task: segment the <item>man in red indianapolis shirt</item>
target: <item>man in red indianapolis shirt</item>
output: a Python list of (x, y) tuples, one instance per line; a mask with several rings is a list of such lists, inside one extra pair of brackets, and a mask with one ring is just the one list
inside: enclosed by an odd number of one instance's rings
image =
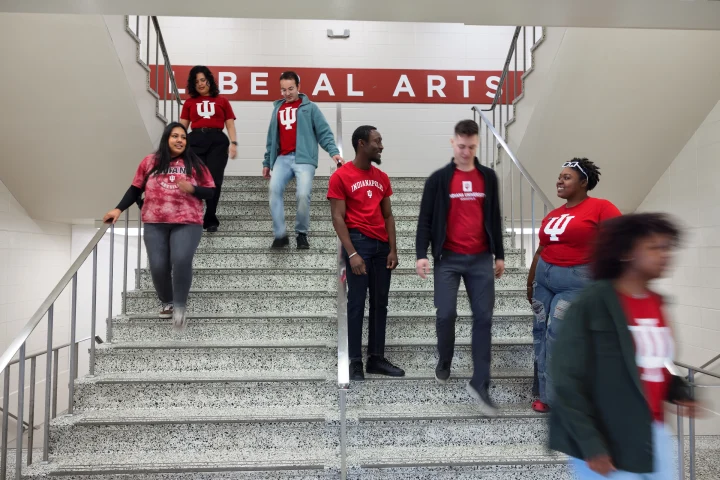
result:
[(348, 341), (350, 362), (350, 380), (364, 380), (361, 344), (365, 302), (368, 289), (370, 294), (368, 355), (366, 373), (394, 376), (404, 376), (405, 372), (391, 363), (384, 357), (387, 311), (391, 273), (398, 265), (395, 224), (390, 199), (392, 189), (388, 175), (371, 164), (380, 164), (383, 147), (381, 134), (373, 126), (359, 126), (352, 135), (352, 142), (356, 155), (353, 161), (338, 168), (330, 178), (327, 197), (330, 201), (334, 228), (343, 246), (346, 264), (348, 291), (347, 313), (348, 319)]

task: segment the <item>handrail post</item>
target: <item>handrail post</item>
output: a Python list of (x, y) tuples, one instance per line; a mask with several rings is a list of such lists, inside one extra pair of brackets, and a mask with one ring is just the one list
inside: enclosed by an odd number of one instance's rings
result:
[[(695, 419), (693, 415), (689, 415), (689, 472), (690, 480), (695, 480)], [(693, 369), (688, 370), (688, 381), (690, 384), (691, 392), (695, 393), (694, 392), (694, 387), (695, 373)]]
[(6, 480), (7, 465), (8, 447), (9, 414), (10, 379), (10, 366), (7, 366), (4, 371), (3, 393), (2, 422), (2, 428), (0, 444), (0, 480)]
[(92, 290), (91, 313), (91, 328), (89, 372), (90, 377), (95, 375), (95, 366), (96, 344), (95, 339), (96, 335), (97, 299), (97, 261), (98, 257), (97, 250), (97, 246), (93, 249), (92, 278)]
[(677, 409), (677, 426), (678, 446), (677, 450), (678, 454), (678, 476), (679, 480), (685, 480), (684, 455), (685, 450), (684, 433), (684, 422), (682, 414), (681, 408), (678, 404)]
[(77, 321), (77, 274), (73, 277), (72, 284), (72, 298), (70, 336), (70, 365), (68, 391), (68, 414), (73, 414), (74, 412), (73, 404), (74, 394), (74, 381), (77, 377), (78, 355), (78, 350), (76, 342)]
[(54, 326), (54, 303), (48, 311), (47, 347), (46, 354), (46, 368), (45, 391), (45, 403), (44, 418), (45, 427), (43, 443), (43, 462), (49, 461), (49, 439), (51, 406), (52, 374), (52, 365), (53, 361), (52, 354), (53, 332)]
[(22, 470), (23, 435), (24, 405), (25, 377), (26, 349), (26, 342), (20, 347), (19, 354), (19, 360), (18, 365), (19, 369), (18, 376), (18, 393), (17, 391), (18, 404), (16, 442), (16, 479), (21, 480)]

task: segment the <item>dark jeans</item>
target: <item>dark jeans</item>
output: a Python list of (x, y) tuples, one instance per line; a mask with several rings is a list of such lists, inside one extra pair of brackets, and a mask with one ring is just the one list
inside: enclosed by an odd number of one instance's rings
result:
[(182, 308), (186, 306), (188, 296), (192, 281), (192, 263), (195, 252), (200, 242), (202, 234), (202, 226), (197, 224), (172, 224), (148, 223), (144, 226), (144, 240), (147, 251), (152, 280), (161, 303), (173, 303), (175, 308)]
[(215, 226), (219, 226), (220, 223), (216, 215), (216, 212), (221, 193), (221, 189), (224, 177), (224, 172), (228, 162), (228, 156), (229, 140), (222, 130), (210, 130), (205, 132), (198, 130), (192, 130), (188, 136), (188, 142), (194, 153), (200, 157), (208, 168), (215, 184), (214, 196), (210, 199), (206, 199), (206, 209), (203, 224), (203, 228)]
[(346, 250), (345, 252), (348, 295), (347, 313), (348, 319), (348, 344), (350, 361), (362, 361), (362, 332), (366, 295), (369, 289), (369, 322), (368, 357), (384, 357), (388, 301), (391, 276), (391, 270), (387, 268), (387, 260), (390, 250), (388, 243), (368, 237), (356, 230), (350, 230), (350, 238), (359, 256), (365, 261), (367, 275), (355, 275), (352, 271)]
[(464, 255), (444, 251), (441, 259), (436, 262), (434, 268), (434, 300), (437, 311), (436, 328), (438, 340), (438, 352), (441, 362), (451, 362), (454, 356), (455, 326), (457, 315), (457, 301), (460, 279), (464, 282), (468, 295), (473, 318), (472, 333), (472, 356), (474, 371), (471, 383), (477, 390), (488, 390), (490, 378), (491, 348), (491, 329), (495, 295), (494, 260), (492, 254)]

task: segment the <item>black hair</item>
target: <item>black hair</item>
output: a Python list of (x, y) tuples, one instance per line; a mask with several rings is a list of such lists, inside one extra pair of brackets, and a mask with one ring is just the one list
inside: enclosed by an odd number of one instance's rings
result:
[(455, 135), (470, 136), (479, 135), (479, 125), (473, 120), (467, 119), (459, 122), (455, 125), (454, 130)]
[(187, 91), (192, 98), (200, 96), (196, 88), (196, 84), (195, 84), (197, 76), (200, 73), (204, 74), (209, 84), (210, 89), (209, 93), (211, 97), (216, 97), (219, 93), (219, 89), (212, 73), (208, 67), (199, 65), (192, 68), (188, 76)]
[(293, 71), (286, 71), (281, 74), (280, 79), (281, 80), (294, 80), (297, 86), (301, 85), (300, 84), (300, 79), (297, 73)]
[(577, 162), (580, 168), (576, 167), (569, 167), (578, 172), (580, 180), (587, 179), (587, 191), (593, 190), (599, 182), (600, 172), (600, 168), (596, 166), (593, 162), (586, 158), (573, 158), (570, 162)]
[(639, 213), (625, 215), (613, 218), (601, 223), (595, 243), (591, 265), (594, 278), (598, 280), (615, 280), (622, 275), (627, 265), (626, 259), (635, 247), (639, 240), (655, 235), (666, 235), (672, 238), (673, 245), (677, 246), (682, 238), (679, 226), (667, 215), (660, 213)]
[(368, 125), (362, 125), (355, 130), (352, 136), (352, 145), (356, 153), (358, 149), (358, 144), (360, 140), (367, 142), (369, 142), (371, 132), (377, 130), (376, 127)]
[[(187, 135), (187, 129), (180, 123), (176, 122), (171, 122), (164, 130), (157, 150), (154, 155), (155, 155), (156, 164), (149, 173), (162, 173), (167, 171), (171, 162), (174, 160), (169, 145), (169, 139), (172, 132), (175, 128), (182, 128)], [(194, 169), (200, 171), (204, 164), (202, 160), (192, 151), (188, 143), (186, 143), (186, 149), (180, 156), (184, 161), (187, 176), (191, 177)]]

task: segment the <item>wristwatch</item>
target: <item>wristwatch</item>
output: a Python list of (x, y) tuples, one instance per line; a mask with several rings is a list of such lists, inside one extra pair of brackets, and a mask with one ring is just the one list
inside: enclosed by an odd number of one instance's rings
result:
[(237, 141), (231, 141), (230, 143), (236, 146), (238, 145)]

